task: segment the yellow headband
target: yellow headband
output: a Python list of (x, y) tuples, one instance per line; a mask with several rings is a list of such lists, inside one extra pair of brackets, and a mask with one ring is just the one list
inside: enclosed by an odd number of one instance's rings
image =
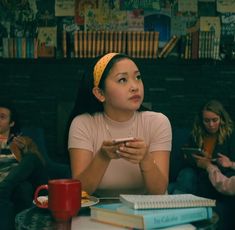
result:
[(93, 74), (94, 76), (94, 86), (97, 87), (98, 87), (98, 86), (100, 82), (100, 80), (105, 69), (110, 60), (116, 55), (119, 53), (109, 53), (105, 55), (96, 63), (96, 64), (94, 68)]

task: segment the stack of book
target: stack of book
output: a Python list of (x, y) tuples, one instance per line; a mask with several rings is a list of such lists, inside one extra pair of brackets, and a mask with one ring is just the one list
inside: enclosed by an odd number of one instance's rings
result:
[(126, 35), (124, 32), (114, 31), (75, 31), (74, 36), (74, 55), (75, 57), (84, 58), (92, 58), (103, 54), (109, 52), (117, 52), (124, 53), (126, 50)]
[(127, 49), (126, 53), (130, 56), (134, 58), (157, 58), (159, 32), (153, 31), (128, 31), (127, 34)]
[(189, 31), (184, 35), (182, 35), (181, 39), (181, 43), (180, 48), (181, 46), (180, 56), (185, 59), (213, 59), (218, 60), (220, 57), (220, 40), (221, 28), (220, 21), (219, 17), (200, 17), (196, 24), (194, 26), (187, 29)]
[(215, 206), (215, 200), (200, 197), (190, 194), (168, 195), (129, 195), (121, 194), (120, 199), (121, 203), (101, 204), (91, 207), (91, 219), (96, 221), (129, 228), (142, 229), (158, 229), (175, 226), (185, 226), (183, 225), (191, 226), (189, 229), (194, 229), (189, 223), (202, 220), (211, 219), (212, 217), (212, 207)]
[(30, 37), (3, 37), (2, 40), (3, 53), (2, 57), (5, 58), (37, 58), (38, 56), (38, 42), (36, 38)]
[[(75, 31), (73, 41), (69, 42), (73, 44), (73, 52), (75, 58), (91, 58), (110, 52), (126, 53), (128, 55), (134, 58), (157, 58), (159, 32), (151, 31), (96, 31)], [(63, 33), (62, 39), (63, 47), (63, 56), (67, 58), (68, 49), (71, 44), (69, 45), (66, 37), (66, 33)]]

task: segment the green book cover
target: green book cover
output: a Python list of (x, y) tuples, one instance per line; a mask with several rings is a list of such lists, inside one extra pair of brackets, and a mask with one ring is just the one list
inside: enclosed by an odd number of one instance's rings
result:
[(91, 218), (98, 221), (126, 227), (145, 229), (158, 228), (167, 227), (181, 224), (188, 223), (201, 220), (210, 219), (212, 216), (212, 207), (204, 207), (182, 208), (160, 209), (139, 210), (135, 210), (127, 207), (127, 206), (120, 203), (115, 203), (113, 204), (104, 204), (98, 205), (91, 207)]

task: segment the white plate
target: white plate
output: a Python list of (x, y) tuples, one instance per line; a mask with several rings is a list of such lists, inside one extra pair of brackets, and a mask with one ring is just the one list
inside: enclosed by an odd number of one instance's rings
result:
[[(37, 200), (41, 203), (46, 202), (48, 202), (48, 196), (38, 196)], [(35, 201), (33, 199), (33, 204), (37, 205), (36, 204)]]
[(81, 207), (89, 207), (94, 205), (98, 203), (99, 203), (99, 199), (93, 196), (89, 196), (88, 200), (90, 200), (86, 202), (81, 204)]
[[(81, 207), (88, 207), (96, 204), (99, 203), (99, 199), (93, 196), (89, 196), (89, 199), (87, 200), (90, 200), (86, 202), (81, 204)], [(48, 196), (40, 196), (37, 198), (39, 202), (44, 202), (48, 201)], [(33, 199), (33, 203), (35, 204), (35, 202)]]

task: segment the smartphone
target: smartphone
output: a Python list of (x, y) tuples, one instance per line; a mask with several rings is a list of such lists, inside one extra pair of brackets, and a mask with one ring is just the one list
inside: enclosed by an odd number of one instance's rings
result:
[(133, 137), (128, 137), (126, 138), (122, 138), (114, 139), (113, 142), (116, 143), (121, 143), (135, 140), (135, 138)]
[(203, 151), (201, 148), (187, 147), (182, 147), (181, 149), (184, 155), (188, 157), (191, 157), (193, 153), (194, 154), (201, 156), (204, 156)]

